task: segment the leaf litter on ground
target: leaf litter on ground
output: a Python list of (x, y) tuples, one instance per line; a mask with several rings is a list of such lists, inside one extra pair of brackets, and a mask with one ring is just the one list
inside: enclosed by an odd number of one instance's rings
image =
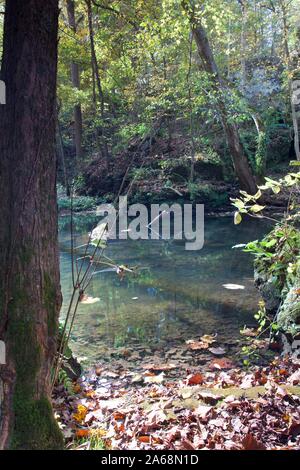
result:
[(61, 384), (54, 389), (53, 404), (58, 421), (67, 441), (72, 448), (90, 448), (90, 440), (96, 436), (101, 439), (106, 449), (185, 450), (278, 450), (283, 449), (300, 450), (300, 361), (292, 357), (277, 357), (265, 366), (251, 366), (245, 370), (228, 358), (214, 358), (206, 367), (180, 369), (174, 376), (175, 363), (147, 363), (133, 370), (121, 366), (112, 372), (112, 366), (104, 363), (91, 370), (76, 383), (76, 393), (70, 394)]

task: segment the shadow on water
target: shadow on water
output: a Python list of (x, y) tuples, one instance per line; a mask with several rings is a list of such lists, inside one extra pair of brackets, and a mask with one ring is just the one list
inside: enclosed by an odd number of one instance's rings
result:
[[(239, 330), (246, 323), (252, 323), (258, 300), (258, 294), (253, 284), (253, 269), (251, 256), (236, 249), (232, 250), (233, 245), (243, 243), (260, 237), (268, 230), (265, 224), (256, 220), (250, 220), (237, 227), (233, 225), (232, 218), (208, 218), (205, 222), (205, 243), (202, 250), (192, 252), (186, 251), (183, 242), (168, 242), (152, 240), (133, 241), (129, 240), (111, 241), (105, 253), (118, 264), (140, 267), (136, 275), (129, 274), (122, 280), (109, 268), (95, 275), (88, 289), (88, 295), (100, 298), (100, 302), (90, 305), (80, 305), (72, 336), (72, 348), (79, 357), (84, 357), (87, 363), (92, 363), (100, 359), (104, 352), (113, 347), (142, 344), (150, 347), (154, 344), (170, 342), (176, 338), (184, 340), (204, 334), (218, 333), (223, 340), (230, 340), (238, 337)], [(70, 255), (70, 236), (68, 219), (64, 216), (60, 222), (61, 268), (61, 281), (64, 300), (62, 311), (62, 318), (64, 317), (72, 290)], [(95, 226), (96, 217), (81, 215), (76, 222), (77, 245), (81, 245), (86, 240), (88, 232)], [(223, 287), (224, 284), (238, 284), (244, 286), (244, 290), (229, 290)]]

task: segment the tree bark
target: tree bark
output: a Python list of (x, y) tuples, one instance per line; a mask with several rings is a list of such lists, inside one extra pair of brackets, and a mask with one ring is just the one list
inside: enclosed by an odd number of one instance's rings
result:
[(57, 57), (58, 0), (6, 0), (4, 32), (4, 46), (1, 79), (5, 81), (7, 93), (6, 105), (0, 107), (0, 215), (1, 219), (0, 232), (0, 338), (6, 345), (6, 365), (0, 365), (0, 448), (35, 449), (55, 449), (63, 447), (63, 440), (53, 415), (50, 399), (50, 380), (51, 366), (56, 349), (56, 340), (61, 299), (59, 278), (57, 231), (56, 175), (55, 129), (56, 115), (56, 79)]
[[(76, 152), (76, 162), (80, 161), (83, 155), (82, 148), (82, 112), (80, 103), (74, 106), (74, 141)], [(76, 33), (77, 27), (76, 25), (74, 0), (67, 0), (67, 9), (69, 25), (73, 32)], [(72, 61), (71, 64), (71, 76), (72, 86), (76, 89), (80, 90), (80, 79), (79, 66), (76, 62)]]
[(246, 155), (245, 154), (240, 138), (237, 125), (233, 122), (230, 121), (226, 108), (225, 94), (228, 90), (224, 82), (219, 73), (217, 65), (214, 59), (213, 53), (205, 30), (201, 24), (192, 24), (192, 29), (199, 55), (202, 61), (205, 71), (210, 75), (212, 82), (212, 86), (216, 93), (217, 108), (220, 116), (233, 162), (236, 174), (240, 184), (241, 188), (252, 194), (254, 194), (257, 190), (255, 179), (253, 175)]

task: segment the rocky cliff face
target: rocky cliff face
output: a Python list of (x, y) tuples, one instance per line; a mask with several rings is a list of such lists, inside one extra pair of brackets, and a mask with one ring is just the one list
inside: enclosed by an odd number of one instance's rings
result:
[(294, 337), (300, 336), (300, 263), (298, 263), (297, 273), (296, 278), (290, 285), (286, 287), (283, 297), (282, 302), (279, 308), (277, 316), (277, 322), (280, 328), (284, 331), (291, 334)]

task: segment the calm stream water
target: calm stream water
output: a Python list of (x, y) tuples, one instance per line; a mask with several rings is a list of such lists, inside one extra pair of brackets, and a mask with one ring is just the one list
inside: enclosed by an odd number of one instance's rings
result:
[[(241, 327), (248, 323), (253, 323), (253, 315), (257, 306), (258, 295), (253, 283), (252, 257), (231, 246), (261, 237), (266, 231), (266, 225), (256, 220), (245, 222), (238, 226), (234, 226), (231, 216), (205, 219), (205, 247), (199, 251), (185, 251), (183, 242), (145, 241), (110, 241), (105, 253), (118, 264), (141, 267), (137, 275), (128, 274), (122, 281), (115, 272), (109, 270), (95, 275), (86, 293), (101, 300), (97, 303), (89, 305), (80, 304), (73, 331), (71, 345), (75, 353), (87, 364), (92, 364), (101, 359), (109, 349), (124, 346), (145, 345), (150, 348), (154, 344), (170, 342), (180, 337), (184, 340), (198, 337), (199, 335), (217, 333), (224, 341), (237, 338)], [(72, 291), (69, 221), (67, 217), (60, 217), (61, 281), (64, 300), (63, 305), (62, 318), (65, 314)], [(77, 246), (85, 241), (87, 233), (96, 225), (97, 219), (90, 215), (76, 216)], [(228, 290), (222, 286), (229, 283), (245, 286), (244, 290)], [(107, 268), (103, 265), (99, 270)]]

